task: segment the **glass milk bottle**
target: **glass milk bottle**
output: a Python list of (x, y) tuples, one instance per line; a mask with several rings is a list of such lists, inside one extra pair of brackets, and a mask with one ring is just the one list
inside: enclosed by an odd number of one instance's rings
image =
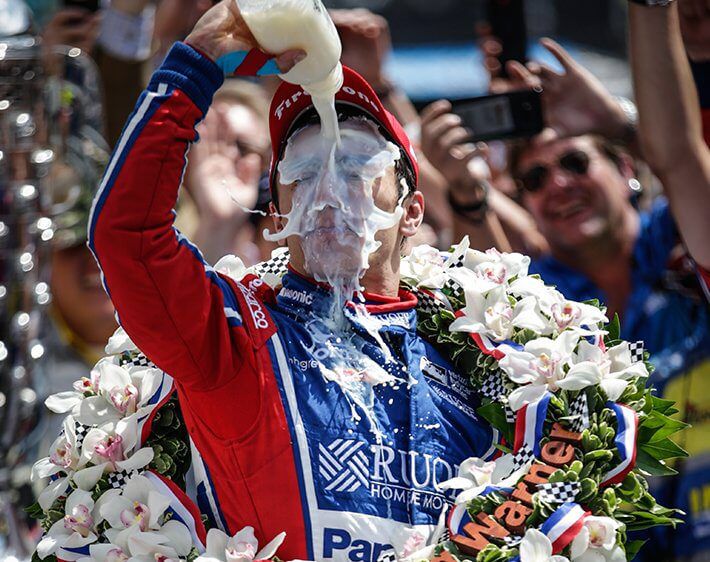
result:
[(280, 53), (293, 49), (302, 49), (308, 56), (296, 65), (288, 72), (281, 75), (282, 79), (288, 82), (301, 85), (312, 97), (313, 103), (321, 118), (323, 134), (337, 139), (337, 119), (334, 107), (334, 95), (341, 88), (343, 81), (343, 73), (340, 59), (342, 48), (337, 31), (321, 0), (235, 0), (247, 25), (262, 49), (271, 53)]

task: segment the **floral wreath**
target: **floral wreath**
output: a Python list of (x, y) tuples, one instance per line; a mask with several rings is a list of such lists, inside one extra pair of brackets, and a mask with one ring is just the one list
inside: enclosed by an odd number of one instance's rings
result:
[[(659, 505), (651, 494), (645, 477), (675, 474), (665, 461), (688, 454), (669, 437), (688, 426), (670, 417), (677, 412), (672, 401), (660, 399), (644, 384), (652, 369), (642, 343), (620, 340), (618, 317), (609, 322), (599, 302), (572, 302), (527, 270), (531, 259), (520, 254), (473, 250), (466, 239), (446, 253), (428, 246), (417, 246), (401, 263), (402, 285), (418, 295), (418, 332), (452, 359), (459, 372), (467, 374), (482, 403), (477, 412), (499, 432), (502, 440), (495, 460), (472, 458), (463, 462), (456, 477), (439, 485), (442, 490), (460, 490), (446, 520), (429, 538), (412, 536), (401, 552), (384, 552), (379, 560), (511, 562), (619, 562), (632, 559), (644, 541), (627, 541), (627, 532), (679, 523), (679, 511)], [(224, 562), (275, 559), (284, 532), (260, 550), (251, 526), (230, 537), (218, 529), (207, 530), (200, 512), (185, 492), (191, 445), (179, 409), (172, 378), (149, 361), (120, 328), (110, 339), (103, 359), (69, 391), (50, 396), (45, 403), (52, 412), (65, 415), (62, 433), (51, 446), (50, 455), (33, 465), (33, 478), (51, 478), (28, 512), (40, 521), (44, 533), (32, 560), (95, 562)], [(232, 255), (217, 262), (214, 269), (239, 281), (250, 272), (276, 288), (285, 270), (288, 254), (278, 249), (271, 260), (248, 269)]]

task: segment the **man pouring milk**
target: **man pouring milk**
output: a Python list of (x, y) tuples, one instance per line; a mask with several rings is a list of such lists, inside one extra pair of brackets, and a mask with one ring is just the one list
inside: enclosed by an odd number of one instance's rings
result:
[[(200, 508), (211, 524), (231, 534), (251, 524), (260, 542), (287, 531), (279, 556), (285, 559), (377, 561), (382, 553), (435, 543), (450, 498), (437, 484), (456, 476), (460, 463), (468, 457), (488, 458), (494, 451), (495, 433), (475, 415), (476, 399), (463, 376), (416, 332), (416, 297), (399, 286), (400, 249), (405, 238), (414, 235), (423, 220), (424, 200), (417, 188), (418, 166), (408, 137), (360, 75), (339, 65), (340, 47), (333, 25), (319, 0), (225, 0), (204, 14), (184, 43), (177, 43), (154, 75), (126, 125), (96, 197), (89, 225), (90, 242), (124, 330), (146, 355), (176, 380), (183, 416), (200, 458), (196, 462)], [(280, 71), (284, 80), (273, 98), (269, 119), (273, 152), (270, 175), (275, 229), (267, 237), (284, 241), (290, 251), (289, 269), (275, 289), (251, 275), (237, 283), (206, 265), (197, 249), (173, 227), (173, 211), (191, 142), (198, 141), (195, 126), (203, 118), (226, 73), (259, 75)]]

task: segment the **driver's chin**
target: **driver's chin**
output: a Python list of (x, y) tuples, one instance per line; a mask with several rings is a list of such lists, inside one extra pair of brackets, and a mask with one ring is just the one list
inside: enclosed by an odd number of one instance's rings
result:
[(345, 280), (354, 278), (360, 273), (364, 241), (354, 232), (346, 227), (320, 227), (308, 233), (303, 237), (302, 247), (307, 267), (312, 276), (334, 279), (336, 278)]

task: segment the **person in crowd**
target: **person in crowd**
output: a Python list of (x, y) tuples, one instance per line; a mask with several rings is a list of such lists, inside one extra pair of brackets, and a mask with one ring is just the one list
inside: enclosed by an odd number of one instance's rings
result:
[(265, 242), (260, 245), (257, 240), (263, 239), (260, 228), (265, 228), (263, 210), (268, 207), (268, 189), (260, 189), (260, 177), (268, 167), (269, 133), (267, 128), (268, 102), (265, 91), (257, 85), (243, 80), (229, 80), (215, 93), (214, 102), (203, 121), (197, 128), (201, 140), (190, 152), (184, 183), (186, 189), (195, 205), (198, 214), (194, 224), (185, 229), (185, 216), (188, 211), (183, 200), (178, 215), (180, 228), (189, 235), (209, 263), (216, 263), (223, 255), (236, 254), (249, 265), (268, 259), (275, 245)]
[(120, 134), (121, 129), (132, 108), (132, 102), (144, 86), (147, 64), (152, 53), (153, 30), (155, 9), (150, 0), (111, 0), (106, 7), (95, 12), (79, 7), (62, 7), (53, 14), (42, 31), (43, 48), (48, 52), (59, 45), (77, 47), (93, 58), (100, 70), (107, 142), (113, 147)]
[[(276, 293), (257, 279), (248, 277), (238, 283), (206, 266), (195, 246), (173, 228), (173, 213), (186, 153), (197, 137), (194, 126), (204, 117), (224, 76), (214, 60), (226, 52), (248, 50), (257, 46), (241, 30), (246, 28), (234, 2), (224, 1), (208, 11), (183, 43), (176, 43), (138, 102), (136, 116), (123, 134), (127, 140), (113, 156), (111, 175), (98, 195), (89, 228), (91, 244), (124, 329), (148, 357), (175, 378), (186, 424), (202, 460), (214, 501), (203, 507), (231, 533), (249, 523), (260, 541), (286, 530), (286, 539), (279, 553), (287, 559), (376, 558), (391, 547), (400, 552), (406, 540), (418, 534), (425, 540), (436, 540), (433, 530), (447, 502), (435, 484), (455, 474), (454, 467), (470, 455), (486, 458), (494, 452), (495, 435), (470, 406), (475, 400), (461, 375), (416, 333), (415, 297), (399, 288), (400, 249), (404, 239), (415, 234), (423, 218), (424, 198), (416, 188), (418, 167), (407, 135), (363, 78), (347, 67), (337, 99), (344, 139), (359, 138), (362, 145), (343, 141), (344, 152), (336, 154), (334, 171), (312, 185), (312, 175), (287, 184), (281, 180), (284, 151), (313, 156), (318, 167), (326, 166), (309, 147), (320, 126), (310, 100), (298, 86), (284, 83), (277, 91), (269, 114), (273, 162), (270, 182), (278, 232), (293, 225), (282, 215), (317, 208), (313, 228), (302, 234), (323, 252), (307, 248), (300, 235), (287, 236), (291, 266)], [(369, 255), (369, 267), (359, 280), (370, 319), (366, 324), (345, 310), (341, 329), (330, 323), (334, 293), (313, 281), (315, 263), (347, 275), (359, 260), (363, 231), (357, 225), (344, 234), (353, 244), (338, 243), (332, 221), (336, 212), (348, 221), (371, 220), (356, 210), (373, 204), (376, 217), (402, 207), (399, 218), (378, 233), (379, 248)], [(346, 442), (368, 468), (359, 480), (335, 481), (325, 468), (325, 453)], [(360, 166), (348, 167), (388, 141), (398, 148), (398, 158), (375, 182), (372, 195), (358, 187), (366, 181)], [(354, 353), (367, 365), (366, 373), (393, 373), (395, 384), (371, 387), (368, 376), (351, 381), (372, 408), (338, 383), (363, 371), (342, 369), (342, 358)], [(331, 186), (353, 186), (353, 205), (343, 209), (328, 193)], [(407, 495), (392, 499), (393, 485), (429, 498), (428, 502), (408, 502)], [(286, 71), (302, 52), (281, 53), (275, 60)], [(314, 197), (314, 206), (293, 202)], [(437, 373), (446, 373), (450, 384), (443, 384)], [(336, 372), (336, 381), (321, 375)]]
[[(692, 61), (699, 87), (707, 96), (710, 77), (700, 71), (709, 58), (708, 35), (698, 42), (697, 30), (710, 28), (710, 7), (706, 3), (685, 0), (666, 6), (652, 8), (630, 4), (630, 51), (636, 98), (639, 110), (639, 143), (651, 169), (661, 180), (680, 230), (685, 247), (695, 263), (698, 274), (706, 287), (709, 279), (710, 255), (708, 240), (710, 233), (710, 151), (703, 136), (701, 109), (688, 58)], [(692, 426), (678, 436), (679, 442), (691, 455), (674, 466), (680, 475), (672, 479), (663, 478), (653, 483), (657, 497), (667, 505), (677, 506), (685, 512), (685, 524), (675, 529), (657, 529), (652, 533), (651, 542), (639, 557), (645, 560), (704, 560), (710, 557), (710, 502), (707, 495), (710, 484), (710, 355), (706, 324), (704, 333), (699, 330), (689, 342), (665, 357), (652, 381), (664, 397), (675, 400), (679, 411), (678, 417)], [(682, 369), (672, 368), (679, 363), (683, 365)]]

